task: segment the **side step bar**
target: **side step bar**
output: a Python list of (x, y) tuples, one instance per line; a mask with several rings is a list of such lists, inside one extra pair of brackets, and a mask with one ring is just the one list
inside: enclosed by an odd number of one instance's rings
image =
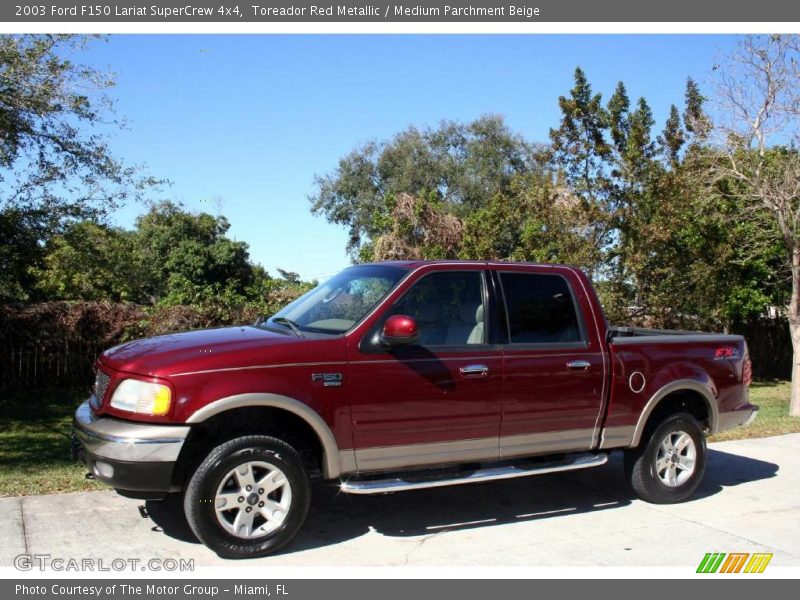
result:
[(608, 454), (583, 453), (570, 456), (563, 460), (555, 462), (543, 462), (538, 464), (522, 463), (483, 467), (465, 474), (460, 474), (423, 479), (417, 481), (406, 479), (401, 475), (372, 479), (350, 479), (342, 482), (340, 488), (342, 492), (350, 494), (378, 494), (423, 489), (507, 479), (574, 470), (600, 466), (608, 462)]

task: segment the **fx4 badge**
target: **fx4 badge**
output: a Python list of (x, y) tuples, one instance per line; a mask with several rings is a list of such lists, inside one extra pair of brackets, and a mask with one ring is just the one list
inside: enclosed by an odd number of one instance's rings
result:
[(323, 386), (328, 387), (340, 387), (342, 384), (342, 373), (313, 373), (311, 376), (312, 382), (322, 382)]

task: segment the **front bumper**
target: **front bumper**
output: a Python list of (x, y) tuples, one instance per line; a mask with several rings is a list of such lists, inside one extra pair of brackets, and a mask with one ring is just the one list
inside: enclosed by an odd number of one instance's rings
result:
[(128, 492), (162, 493), (178, 491), (172, 480), (174, 467), (190, 429), (188, 426), (156, 425), (130, 422), (112, 418), (97, 417), (92, 411), (88, 400), (77, 409), (74, 417), (73, 428), (75, 454), (88, 468), (91, 476), (120, 490)]

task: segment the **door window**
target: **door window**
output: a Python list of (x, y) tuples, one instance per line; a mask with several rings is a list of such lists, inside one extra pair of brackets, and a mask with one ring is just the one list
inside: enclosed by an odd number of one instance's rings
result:
[(458, 346), (485, 343), (485, 329), (484, 281), (482, 273), (477, 271), (449, 271), (429, 274), (418, 281), (392, 308), (391, 314), (404, 314), (416, 318), (419, 330), (419, 346)]
[(566, 280), (558, 275), (514, 272), (502, 272), (500, 277), (505, 298), (509, 325), (509, 337), (511, 343), (541, 344), (578, 343), (584, 340), (577, 311), (571, 291)]

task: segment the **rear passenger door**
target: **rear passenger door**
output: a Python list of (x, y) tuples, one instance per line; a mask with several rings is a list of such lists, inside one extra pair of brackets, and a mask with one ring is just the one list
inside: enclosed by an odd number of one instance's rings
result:
[(507, 342), (504, 346), (504, 387), (500, 441), (501, 457), (510, 457), (568, 451), (587, 450), (592, 446), (602, 406), (605, 364), (601, 346), (592, 319), (586, 294), (574, 272), (567, 268), (551, 267), (516, 269), (509, 267), (494, 272), (506, 316)]
[[(496, 459), (499, 454), (500, 405), (502, 389), (502, 356), (499, 346), (487, 343), (489, 315), (488, 270), (474, 267), (435, 270), (422, 275), (388, 307), (350, 355), (349, 370), (353, 435), (357, 465), (361, 472), (438, 464)], [(377, 342), (377, 336), (388, 317), (397, 314), (409, 315), (417, 319), (420, 340), (415, 345), (386, 349)]]

